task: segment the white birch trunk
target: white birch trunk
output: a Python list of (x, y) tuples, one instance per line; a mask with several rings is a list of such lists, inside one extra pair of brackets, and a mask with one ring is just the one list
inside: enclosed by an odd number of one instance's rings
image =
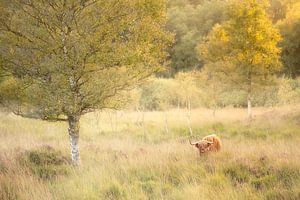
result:
[(214, 105), (213, 110), (213, 116), (215, 119), (216, 115), (216, 112), (217, 106)]
[(191, 107), (190, 100), (188, 100), (188, 108), (187, 119), (190, 135), (190, 137), (193, 136), (193, 133), (191, 125)]
[(74, 165), (79, 165), (80, 162), (79, 157), (79, 149), (78, 145), (79, 135), (79, 121), (80, 117), (78, 116), (69, 116), (68, 118), (69, 126), (68, 133), (69, 131), (69, 136), (71, 152), (71, 159)]
[(168, 122), (168, 115), (166, 110), (164, 114), (165, 114), (165, 128), (167, 135), (169, 133)]
[(248, 94), (247, 102), (248, 116), (248, 120), (251, 120), (252, 118), (252, 109), (251, 100), (251, 96), (252, 95)]

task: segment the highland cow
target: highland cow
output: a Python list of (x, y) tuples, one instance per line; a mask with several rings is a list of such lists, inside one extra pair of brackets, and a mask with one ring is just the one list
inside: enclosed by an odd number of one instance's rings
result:
[(206, 136), (203, 139), (197, 142), (193, 142), (193, 144), (190, 140), (190, 144), (195, 146), (195, 147), (199, 149), (199, 151), (200, 155), (207, 152), (216, 152), (220, 150), (222, 144), (220, 138), (214, 134)]

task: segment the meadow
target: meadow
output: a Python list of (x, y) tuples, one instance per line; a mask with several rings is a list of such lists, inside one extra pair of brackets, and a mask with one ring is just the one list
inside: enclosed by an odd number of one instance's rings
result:
[[(208, 109), (195, 109), (191, 110), (177, 109), (166, 111), (147, 112), (125, 111), (113, 111), (109, 110), (89, 114), (81, 118), (80, 149), (81, 165), (76, 167), (70, 165), (67, 124), (60, 122), (54, 123), (22, 118), (8, 113), (0, 112), (0, 200), (56, 200), (137, 199), (185, 199), (252, 200), (256, 199), (277, 200), (295, 200), (300, 199), (300, 105), (281, 107), (257, 108), (253, 110), (255, 116), (250, 124), (246, 119), (246, 110), (241, 108), (226, 108), (217, 110), (216, 116), (212, 116), (212, 111)], [(223, 142), (223, 148), (219, 153), (211, 154), (200, 157), (196, 149), (189, 144), (188, 139), (195, 140), (212, 133), (219, 135)], [(190, 123), (194, 134), (190, 136), (188, 123)]]

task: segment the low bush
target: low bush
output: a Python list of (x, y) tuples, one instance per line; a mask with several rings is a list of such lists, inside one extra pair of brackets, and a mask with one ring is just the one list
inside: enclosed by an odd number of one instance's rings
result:
[(232, 181), (234, 185), (239, 184), (247, 183), (251, 179), (251, 175), (249, 171), (248, 166), (243, 164), (238, 164), (230, 166), (229, 166), (224, 169), (224, 172), (225, 176), (229, 177), (231, 181)]
[(32, 150), (27, 151), (21, 154), (18, 159), (21, 165), (26, 167), (29, 168), (32, 173), (43, 179), (52, 179), (57, 177), (61, 175), (65, 175), (68, 174), (69, 165), (67, 165), (71, 162), (59, 151), (54, 150), (53, 148), (48, 146), (45, 146), (38, 149)]

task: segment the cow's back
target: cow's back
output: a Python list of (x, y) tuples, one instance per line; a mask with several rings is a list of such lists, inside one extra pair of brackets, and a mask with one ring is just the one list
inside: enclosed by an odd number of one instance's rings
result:
[(211, 135), (206, 136), (201, 140), (204, 140), (209, 141), (214, 143), (211, 145), (210, 150), (215, 151), (219, 151), (222, 145), (220, 138), (217, 135), (213, 134)]

